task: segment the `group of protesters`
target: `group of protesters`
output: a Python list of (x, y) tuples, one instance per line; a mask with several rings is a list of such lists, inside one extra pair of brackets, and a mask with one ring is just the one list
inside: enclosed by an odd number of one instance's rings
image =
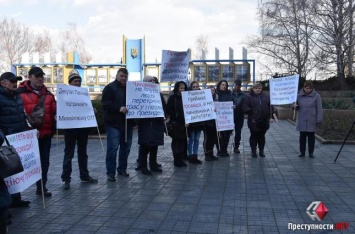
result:
[[(129, 111), (126, 106), (126, 86), (128, 79), (128, 69), (121, 68), (117, 71), (116, 79), (103, 88), (101, 101), (107, 137), (106, 168), (107, 181), (116, 182), (116, 176), (129, 177), (127, 170), (127, 163), (131, 148), (134, 125), (138, 125), (138, 139), (139, 149), (136, 169), (145, 175), (152, 175), (152, 172), (162, 173), (162, 165), (157, 162), (158, 147), (164, 144), (164, 135), (167, 130), (165, 122), (169, 121), (173, 132), (171, 146), (174, 164), (178, 168), (187, 166), (184, 160), (196, 165), (203, 164), (199, 157), (199, 141), (203, 132), (203, 149), (205, 161), (215, 161), (222, 157), (229, 157), (228, 147), (233, 130), (217, 131), (215, 120), (210, 120), (187, 124), (183, 113), (182, 92), (189, 90), (200, 90), (199, 83), (194, 80), (189, 86), (183, 81), (176, 82), (173, 90), (166, 103), (162, 94), (160, 94), (165, 117), (151, 118), (142, 118), (137, 121), (126, 118)], [(42, 179), (36, 183), (36, 194), (42, 196), (49, 197), (53, 194), (47, 189), (47, 176), (49, 167), (51, 142), (56, 126), (56, 102), (54, 96), (44, 84), (44, 71), (38, 67), (32, 67), (28, 74), (29, 79), (17, 84), (23, 78), (10, 72), (3, 73), (0, 78), (0, 137), (1, 143), (6, 135), (14, 134), (31, 129), (37, 129), (39, 150), (42, 173)], [(209, 86), (214, 102), (232, 102), (234, 121), (234, 154), (240, 154), (241, 131), (243, 127), (245, 114), (248, 115), (247, 123), (250, 130), (250, 136), (249, 141), (252, 157), (265, 157), (265, 135), (270, 126), (274, 111), (271, 105), (269, 96), (262, 92), (262, 84), (254, 83), (248, 95), (241, 90), (241, 82), (236, 80), (231, 91), (226, 80), (222, 80), (215, 86)], [(306, 140), (308, 136), (308, 144), (309, 156), (313, 158), (315, 129), (322, 121), (321, 102), (320, 97), (313, 88), (312, 83), (306, 82), (293, 107), (301, 113), (302, 118), (297, 118), (297, 128), (300, 132), (300, 158), (305, 156)], [(63, 190), (70, 189), (72, 162), (76, 145), (77, 149), (79, 170), (81, 182), (94, 184), (99, 182), (89, 175), (87, 148), (89, 129), (85, 128), (77, 128), (64, 130), (65, 144), (62, 176)], [(0, 233), (6, 233), (6, 224), (10, 224), (8, 207), (21, 207), (28, 206), (31, 202), (22, 200), (20, 193), (9, 195), (4, 179), (0, 177)], [(42, 125), (35, 127), (30, 125), (26, 118), (33, 110), (39, 102), (43, 102), (45, 112)], [(69, 74), (68, 81), (69, 85), (80, 87), (82, 79), (78, 72), (74, 70)], [(151, 82), (159, 84), (158, 78), (151, 76), (145, 76), (142, 82)], [(217, 150), (215, 156), (214, 151), (215, 145)]]

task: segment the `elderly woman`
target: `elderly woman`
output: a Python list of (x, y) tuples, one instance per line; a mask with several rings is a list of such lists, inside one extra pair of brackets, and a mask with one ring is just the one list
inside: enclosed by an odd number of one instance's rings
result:
[(265, 135), (270, 126), (269, 121), (272, 121), (271, 117), (272, 109), (270, 105), (270, 100), (269, 96), (262, 92), (262, 87), (261, 83), (255, 83), (252, 88), (251, 92), (246, 98), (243, 104), (243, 109), (244, 113), (248, 114), (248, 127), (250, 130), (250, 138), (249, 140), (252, 153), (252, 157), (257, 157), (257, 146), (259, 149), (259, 157), (265, 157), (264, 149), (265, 145)]
[(305, 156), (307, 137), (308, 139), (308, 152), (310, 158), (314, 158), (315, 133), (317, 126), (321, 125), (323, 118), (323, 114), (321, 98), (319, 94), (314, 90), (313, 85), (311, 81), (306, 81), (304, 84), (303, 89), (301, 89), (298, 95), (296, 104), (294, 106), (298, 112), (296, 123), (296, 130), (300, 132), (299, 143), (300, 154), (299, 157), (303, 157)]

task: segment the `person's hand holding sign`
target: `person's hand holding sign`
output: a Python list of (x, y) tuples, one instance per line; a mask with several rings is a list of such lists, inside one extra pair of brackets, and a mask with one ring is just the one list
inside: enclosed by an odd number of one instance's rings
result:
[(120, 112), (126, 114), (128, 111), (129, 110), (125, 107), (121, 107), (120, 110)]

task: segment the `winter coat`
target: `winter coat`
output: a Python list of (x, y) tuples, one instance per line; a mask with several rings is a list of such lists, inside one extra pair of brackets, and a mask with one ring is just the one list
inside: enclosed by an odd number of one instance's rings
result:
[(177, 95), (176, 93), (169, 97), (167, 105), (167, 113), (170, 117), (170, 118), (169, 124), (172, 124), (176, 137), (173, 138), (180, 139), (184, 139), (188, 136), (186, 136), (186, 131), (184, 115), (183, 108), (182, 99), (181, 95)]
[(233, 92), (232, 97), (233, 95), (233, 103), (236, 108), (234, 110), (234, 122), (235, 122), (239, 119), (243, 119), (244, 117), (243, 107), (243, 103), (246, 98), (247, 95), (242, 91), (238, 92)]
[(24, 107), (23, 102), (20, 95), (16, 92), (11, 92), (6, 90), (0, 85), (0, 128), (4, 133), (6, 135), (17, 133), (24, 131), (26, 131), (28, 127), (24, 111)]
[(170, 117), (170, 121), (176, 122), (180, 124), (185, 125), (185, 121), (184, 116), (182, 99), (181, 95), (175, 94), (173, 94), (173, 95), (169, 97), (167, 105), (167, 113)]
[(316, 130), (317, 123), (322, 123), (323, 119), (323, 114), (321, 98), (319, 94), (313, 89), (311, 93), (307, 96), (304, 92), (302, 88), (298, 95), (297, 99), (297, 103), (298, 107), (297, 106), (298, 113), (296, 123), (296, 129), (297, 131), (306, 132), (315, 132)]
[(31, 113), (33, 109), (40, 100), (41, 95), (45, 95), (44, 108), (44, 121), (42, 125), (37, 129), (39, 132), (39, 138), (48, 137), (52, 137), (54, 134), (56, 126), (56, 122), (55, 118), (56, 112), (56, 102), (53, 94), (48, 90), (46, 86), (43, 86), (41, 90), (39, 90), (37, 94), (34, 89), (30, 85), (30, 81), (26, 80), (19, 85), (18, 91), (21, 95), (24, 105), (25, 112), (27, 115)]
[[(155, 146), (164, 145), (164, 133), (165, 129), (164, 118), (140, 118), (138, 124), (138, 143), (139, 145), (148, 146)], [(161, 93), (161, 97), (162, 105), (165, 113), (166, 108), (166, 104), (164, 98)]]
[[(102, 94), (102, 98), (101, 101), (103, 110), (104, 120), (105, 125), (111, 127), (117, 128), (124, 131), (125, 127), (126, 116), (124, 113), (120, 112), (120, 108), (126, 106), (126, 87), (121, 85), (117, 80), (115, 80), (104, 87)], [(128, 127), (133, 127), (134, 122), (130, 118), (127, 122)]]
[(260, 95), (256, 95), (252, 90), (249, 95), (248, 94), (243, 104), (243, 109), (244, 113), (248, 114), (248, 128), (253, 131), (259, 132), (263, 131), (267, 131), (269, 129), (270, 125), (269, 121), (271, 117), (270, 110), (270, 100), (269, 96), (262, 92)]
[(221, 83), (226, 81), (220, 81), (217, 85), (216, 92), (218, 96), (218, 101), (221, 102), (233, 101), (233, 97), (231, 92), (232, 91), (228, 90), (228, 83), (226, 82), (227, 83), (227, 87), (225, 91), (221, 91), (220, 88)]

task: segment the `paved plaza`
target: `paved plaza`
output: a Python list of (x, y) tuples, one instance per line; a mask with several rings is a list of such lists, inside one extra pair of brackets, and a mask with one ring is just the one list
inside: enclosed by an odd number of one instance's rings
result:
[[(249, 146), (249, 130), (245, 123), (242, 135), (241, 154), (233, 154), (229, 157), (205, 163), (201, 144), (199, 158), (203, 161), (202, 165), (189, 165), (184, 168), (173, 167), (173, 159), (170, 146), (171, 139), (166, 136), (164, 147), (159, 147), (158, 162), (162, 164), (163, 173), (155, 173), (149, 177), (134, 170), (138, 153), (137, 134), (135, 130), (128, 168), (129, 177), (118, 177), (117, 182), (106, 182), (105, 155), (99, 139), (90, 139), (88, 149), (90, 175), (100, 180), (98, 184), (84, 184), (80, 182), (76, 157), (74, 157), (71, 189), (66, 191), (62, 190), (61, 176), (64, 145), (63, 138), (53, 139), (51, 153), (51, 162), (47, 187), (54, 195), (50, 198), (45, 198), (45, 209), (43, 209), (42, 198), (36, 195), (34, 185), (22, 193), (24, 199), (32, 201), (28, 208), (11, 209), (13, 216), (9, 230), (10, 234), (45, 233), (133, 233), (138, 234), (163, 233), (331, 233), (355, 233), (355, 146), (346, 144), (335, 165), (333, 162), (341, 145), (322, 145), (316, 141), (315, 158), (298, 158), (298, 133), (293, 125), (285, 120), (273, 124), (266, 136), (266, 158), (252, 158)], [(296, 231), (288, 230), (288, 223), (299, 224), (332, 224), (338, 222), (350, 222), (349, 231), (326, 231), (322, 230)], [(306, 214), (306, 209), (314, 201), (322, 201), (329, 211), (322, 221), (313, 220)], [(106, 150), (106, 139), (102, 145)], [(203, 135), (199, 143), (202, 144)]]

